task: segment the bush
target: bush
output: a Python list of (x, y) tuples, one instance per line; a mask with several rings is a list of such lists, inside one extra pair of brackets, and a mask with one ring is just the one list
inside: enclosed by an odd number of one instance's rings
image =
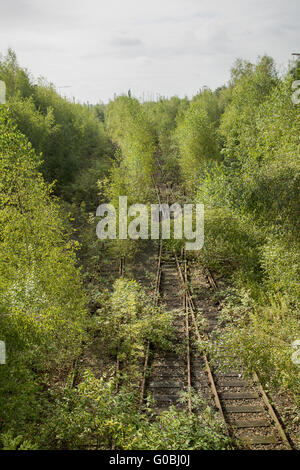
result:
[(147, 408), (147, 414), (140, 413), (137, 403), (137, 394), (126, 387), (122, 387), (116, 395), (114, 380), (95, 379), (90, 372), (86, 372), (83, 382), (77, 388), (65, 392), (63, 396), (56, 402), (56, 408), (41, 430), (40, 448), (73, 449), (93, 449), (148, 450), (159, 450), (228, 449), (232, 447), (230, 439), (224, 435), (224, 430), (219, 418), (210, 408), (206, 408), (202, 414), (190, 416), (185, 412), (177, 410), (173, 407), (159, 415), (153, 423), (151, 408)]
[(136, 281), (123, 278), (116, 280), (114, 286), (114, 290), (104, 303), (103, 308), (98, 310), (98, 320), (100, 332), (103, 339), (108, 346), (110, 353), (115, 356), (118, 355), (119, 360), (125, 362), (129, 368), (129, 364), (137, 364), (139, 360), (143, 358), (145, 347), (148, 340), (157, 347), (161, 347), (166, 349), (170, 347), (170, 340), (172, 333), (172, 320), (171, 313), (164, 312), (162, 308), (156, 306), (153, 299), (151, 299)]

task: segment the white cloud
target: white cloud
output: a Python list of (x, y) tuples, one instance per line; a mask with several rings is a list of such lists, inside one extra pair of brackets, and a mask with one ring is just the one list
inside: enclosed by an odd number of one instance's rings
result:
[(116, 93), (126, 92), (130, 87), (136, 96), (142, 96), (143, 92), (165, 94), (192, 95), (204, 84), (214, 88), (228, 80), (230, 68), (236, 57), (243, 57), (254, 61), (258, 55), (268, 53), (280, 64), (287, 64), (291, 54), (300, 46), (300, 29), (298, 24), (300, 5), (299, 0), (215, 0), (211, 2), (200, 0), (109, 0), (42, 0), (11, 0), (0, 2), (0, 47), (3, 54), (9, 46), (16, 50), (20, 63), (31, 71), (36, 76), (43, 75), (58, 86), (72, 85), (66, 92), (80, 100), (94, 102), (101, 99), (106, 101)]

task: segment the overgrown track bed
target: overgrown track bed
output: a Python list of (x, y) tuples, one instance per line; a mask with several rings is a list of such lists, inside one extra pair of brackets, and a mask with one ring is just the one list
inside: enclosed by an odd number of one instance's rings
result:
[[(195, 302), (191, 295), (189, 285), (193, 284), (194, 278), (188, 279), (188, 273), (187, 264), (185, 258), (179, 259), (175, 253), (166, 252), (161, 249), (158, 258), (157, 281), (156, 289), (160, 294), (160, 301), (168, 311), (172, 312), (174, 318), (173, 325), (176, 333), (172, 352), (154, 351), (153, 359), (149, 365), (149, 344), (147, 345), (146, 358), (144, 365), (141, 393), (141, 404), (149, 392), (155, 400), (157, 413), (167, 409), (173, 404), (179, 408), (185, 407), (188, 413), (192, 413), (191, 397), (194, 390), (200, 393), (210, 405), (215, 406), (224, 422), (228, 434), (239, 442), (239, 446), (250, 449), (291, 449), (291, 445), (273, 408), (256, 375), (250, 380), (244, 377), (242, 371), (229, 368), (222, 372), (210, 366), (209, 358), (203, 350), (203, 337), (199, 332), (198, 321), (205, 319), (207, 323), (206, 330), (206, 335), (212, 335), (218, 319), (218, 310), (212, 301), (211, 289), (216, 289), (217, 285), (210, 273), (202, 274), (200, 281), (202, 289), (206, 289), (206, 295), (198, 295)], [(185, 396), (184, 405), (181, 399), (183, 392)]]
[[(141, 399), (146, 393), (150, 392), (156, 403), (156, 411), (159, 412), (169, 408), (171, 404), (181, 407), (183, 406), (180, 401), (183, 391), (188, 393), (188, 412), (191, 412), (190, 391), (191, 393), (192, 380), (196, 381), (201, 379), (196, 372), (193, 374), (195, 367), (196, 361), (201, 359), (194, 350), (193, 356), (190, 346), (188, 317), (185, 307), (185, 295), (178, 274), (175, 256), (169, 253), (161, 252), (159, 257), (157, 278), (158, 282), (157, 288), (160, 292), (160, 301), (168, 311), (172, 312), (174, 318), (173, 325), (176, 333), (172, 352), (159, 351), (155, 351), (153, 357), (148, 375), (141, 392)], [(144, 371), (146, 377), (146, 367)]]
[[(206, 403), (216, 408), (224, 422), (226, 433), (237, 441), (240, 447), (256, 450), (257, 449), (292, 449), (291, 444), (275, 411), (255, 373), (252, 380), (245, 378), (242, 371), (230, 367), (222, 368), (212, 367), (208, 356), (203, 349), (207, 339), (213, 339), (214, 331), (218, 323), (219, 312), (211, 292), (218, 289), (217, 283), (209, 270), (195, 272), (189, 271), (184, 251), (179, 259), (176, 253), (165, 250), (160, 239), (157, 261), (154, 298), (157, 303), (161, 303), (172, 314), (175, 333), (172, 351), (152, 350), (150, 342), (145, 345), (144, 361), (141, 365), (140, 396), (140, 404), (141, 410), (148, 393), (155, 399), (155, 410), (157, 414), (174, 405), (179, 408), (185, 408), (187, 413), (199, 412), (192, 407), (192, 397), (196, 391), (206, 399)], [(113, 270), (112, 264), (104, 274), (118, 277), (124, 273), (124, 263), (118, 260)], [(226, 350), (223, 350), (225, 360), (230, 364), (231, 359)], [(146, 282), (145, 265), (140, 276)], [(120, 365), (117, 358), (116, 365), (116, 375), (118, 375)], [(198, 288), (198, 296), (191, 295), (191, 290), (196, 293)], [(161, 202), (159, 191), (156, 187), (159, 202)], [(204, 323), (205, 327), (201, 326), (201, 334), (198, 327)]]
[[(226, 424), (229, 434), (240, 442), (243, 447), (254, 449), (292, 449), (291, 444), (272, 406), (268, 397), (259, 381), (258, 377), (255, 373), (252, 380), (244, 377), (242, 371), (227, 367), (225, 372), (210, 367), (208, 357), (203, 353), (206, 364), (206, 372), (207, 378), (211, 375), (210, 383), (215, 399), (216, 404)], [(201, 344), (203, 338), (199, 333), (197, 319), (206, 320), (205, 334), (209, 337), (213, 334), (218, 321), (219, 311), (212, 301), (210, 291), (219, 288), (210, 271), (206, 270), (206, 275), (203, 273), (197, 276), (198, 287), (202, 293), (196, 296), (196, 302), (192, 298), (187, 281), (193, 286), (196, 279), (192, 277), (184, 279), (188, 300), (190, 314), (193, 320), (193, 332), (197, 341)], [(229, 364), (231, 359), (226, 357), (226, 351), (223, 352)], [(183, 273), (183, 268), (179, 267)]]
[[(82, 351), (79, 357), (77, 357), (73, 364), (72, 377), (70, 384), (71, 388), (76, 386), (81, 382), (83, 371), (87, 369), (92, 371), (96, 378), (100, 378), (103, 374), (109, 370), (114, 370), (114, 374), (118, 374), (120, 366), (118, 359), (115, 362), (103, 348), (103, 341), (99, 332), (96, 332), (92, 340), (87, 344), (82, 344)], [(103, 263), (99, 266), (98, 272), (101, 278), (102, 288), (105, 288), (111, 291), (116, 280), (124, 274), (124, 258), (110, 258), (109, 262)], [(91, 302), (89, 306), (90, 313), (91, 315), (95, 314), (100, 305), (96, 302)]]
[[(252, 380), (245, 378), (241, 370), (236, 370), (226, 367), (226, 371), (222, 372), (212, 368), (205, 352), (202, 352), (202, 359), (204, 366), (201, 371), (196, 367), (192, 367), (201, 378), (200, 389), (202, 384), (202, 392), (207, 390), (207, 385), (209, 385), (215, 405), (226, 425), (228, 433), (245, 447), (255, 449), (282, 449), (291, 450), (292, 446), (279, 418), (262, 386), (256, 373), (253, 374)], [(212, 299), (211, 291), (216, 291), (218, 287), (213, 275), (208, 269), (197, 276), (197, 281), (200, 286), (200, 291), (204, 292), (204, 296), (198, 295), (195, 303), (192, 297), (189, 286), (195, 279), (189, 278), (185, 254), (181, 262), (175, 254), (179, 276), (185, 292), (187, 316), (191, 325), (189, 337), (195, 338), (195, 342), (199, 344), (201, 351), (204, 337), (199, 334), (198, 319), (207, 324), (204, 332), (206, 339), (212, 336), (218, 323), (219, 312)], [(229, 364), (231, 359), (224, 350), (224, 356)], [(169, 189), (171, 197), (175, 202), (175, 197), (172, 188)], [(202, 366), (197, 354), (197, 365)]]

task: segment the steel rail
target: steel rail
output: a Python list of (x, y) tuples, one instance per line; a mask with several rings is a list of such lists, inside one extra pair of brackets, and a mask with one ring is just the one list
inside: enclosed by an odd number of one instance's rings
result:
[[(191, 369), (190, 348), (190, 343), (189, 322), (189, 312), (187, 304), (188, 301), (186, 292), (184, 292), (184, 302), (185, 318), (186, 336), (187, 350), (186, 354), (187, 358), (187, 377), (188, 399), (188, 411), (190, 415), (192, 413), (191, 394)], [(185, 278), (187, 278), (187, 270), (186, 259), (185, 262)]]
[(288, 438), (284, 431), (284, 430), (268, 397), (262, 386), (257, 373), (255, 371), (253, 374), (253, 380), (256, 384), (258, 387), (261, 394), (263, 400), (267, 408), (276, 428), (280, 435), (282, 440), (288, 448), (288, 450), (292, 450), (292, 447)]
[[(282, 426), (272, 405), (268, 396), (263, 388), (259, 378), (258, 373), (254, 370), (252, 377), (253, 381), (257, 386), (259, 390), (261, 396), (268, 411), (272, 421), (278, 432), (283, 442), (287, 447), (288, 450), (294, 450)], [(210, 270), (207, 267), (208, 279), (213, 289), (216, 290), (218, 287), (217, 283), (214, 278)]]
[[(119, 376), (120, 368), (119, 353), (117, 353), (116, 362), (115, 372), (116, 382), (116, 391), (118, 394), (119, 388)], [(119, 276), (122, 277), (124, 273), (125, 265), (125, 261), (123, 257), (120, 257), (119, 262)]]
[[(141, 409), (143, 404), (144, 398), (146, 381), (146, 377), (148, 366), (149, 360), (150, 344), (150, 340), (148, 340), (146, 346), (145, 351), (145, 355), (143, 369), (143, 374), (141, 383), (139, 403), (139, 408)], [(157, 268), (155, 284), (154, 299), (155, 305), (159, 304), (158, 303), (159, 297), (159, 293), (161, 277), (161, 269), (162, 247), (162, 240), (160, 240), (158, 256)], [(156, 192), (157, 198), (160, 205), (161, 202), (159, 191), (153, 175), (151, 175), (153, 184)]]
[[(225, 418), (224, 413), (217, 390), (215, 382), (213, 376), (206, 353), (203, 350), (202, 355), (204, 360), (205, 368), (207, 373), (211, 388), (214, 398), (215, 404), (226, 427), (226, 432), (229, 436), (228, 426)], [(195, 310), (193, 301), (186, 281), (184, 278), (178, 259), (177, 255), (174, 251), (174, 254), (178, 270), (183, 287), (185, 289), (186, 295), (192, 318), (195, 329), (197, 339), (200, 346), (203, 347), (203, 341), (201, 338), (195, 315)]]
[[(174, 250), (174, 255), (178, 271), (184, 291), (184, 305), (186, 313), (186, 325), (187, 347), (188, 390), (189, 396), (188, 408), (191, 413), (191, 403), (190, 399), (191, 395), (191, 371), (189, 343), (189, 338), (190, 330), (188, 317), (190, 312), (197, 340), (201, 348), (203, 348), (203, 340), (207, 339), (206, 335), (201, 337), (196, 319), (195, 313), (196, 309), (189, 289), (187, 275), (187, 265), (185, 256), (184, 258), (184, 273), (183, 273), (176, 253)], [(292, 450), (293, 448), (287, 436), (267, 395), (262, 386), (257, 373), (253, 372), (253, 381), (258, 388), (259, 394), (263, 400), (272, 422), (277, 430), (282, 441), (288, 450)], [(206, 370), (216, 406), (225, 425), (226, 433), (227, 435), (231, 435), (231, 426), (227, 423), (224, 412), (209, 361), (208, 356), (204, 350), (202, 353)], [(212, 289), (217, 290), (218, 286), (211, 271), (207, 268), (206, 269), (207, 277)], [(153, 179), (160, 203), (159, 193), (154, 178)], [(171, 194), (174, 198), (174, 194), (172, 188), (170, 189)]]
[[(145, 356), (143, 369), (143, 373), (140, 392), (139, 407), (141, 409), (143, 404), (145, 391), (146, 377), (148, 366), (149, 360), (150, 344), (150, 340), (148, 340), (146, 345), (145, 352)], [(155, 285), (154, 297), (154, 301), (156, 306), (158, 305), (161, 277), (161, 269), (162, 247), (162, 240), (160, 240), (159, 250), (158, 255), (157, 269)]]

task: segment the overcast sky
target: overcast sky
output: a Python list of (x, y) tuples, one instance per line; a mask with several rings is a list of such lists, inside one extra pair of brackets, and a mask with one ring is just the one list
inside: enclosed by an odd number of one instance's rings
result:
[(286, 67), (292, 52), (300, 52), (300, 0), (104, 0), (0, 0), (0, 50), (3, 55), (9, 46), (16, 51), (20, 64), (28, 68), (35, 77), (44, 76), (58, 87), (71, 86), (71, 88), (60, 88), (61, 93), (81, 101), (106, 102), (116, 93), (126, 92), (130, 88), (134, 96), (148, 98), (157, 94), (166, 95), (193, 96), (204, 84), (214, 89), (228, 81), (231, 66), (237, 57), (253, 60), (266, 53), (274, 57), (281, 69)]

